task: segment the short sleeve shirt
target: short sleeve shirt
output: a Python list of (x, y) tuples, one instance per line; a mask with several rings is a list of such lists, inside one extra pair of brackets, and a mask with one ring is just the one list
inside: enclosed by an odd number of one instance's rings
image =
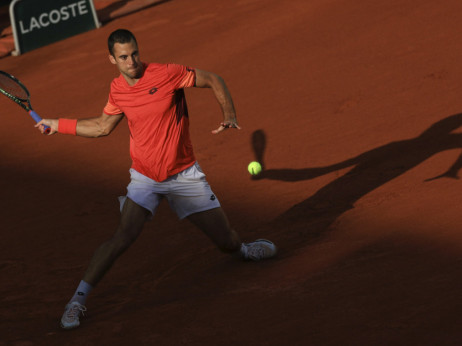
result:
[(122, 75), (112, 81), (108, 102), (103, 111), (109, 115), (124, 114), (127, 118), (130, 131), (130, 153), (132, 160), (132, 168), (144, 175), (156, 181), (160, 182), (178, 173), (194, 164), (195, 160), (189, 132), (189, 119), (185, 96), (183, 88), (195, 86), (195, 70), (185, 66), (174, 64), (164, 64), (150, 63), (145, 66), (144, 74), (136, 84), (132, 86), (128, 84)]

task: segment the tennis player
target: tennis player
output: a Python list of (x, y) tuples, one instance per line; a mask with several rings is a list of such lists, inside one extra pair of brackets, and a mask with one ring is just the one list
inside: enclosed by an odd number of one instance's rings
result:
[(119, 29), (110, 34), (108, 39), (109, 59), (120, 70), (120, 76), (111, 83), (109, 98), (101, 116), (87, 119), (44, 119), (36, 125), (43, 132), (45, 124), (51, 128), (50, 134), (60, 133), (88, 137), (99, 137), (109, 135), (125, 115), (130, 131), (131, 177), (126, 196), (120, 198), (121, 217), (119, 225), (114, 235), (97, 249), (74, 294), (66, 306), (61, 321), (61, 328), (70, 329), (80, 326), (80, 317), (86, 310), (85, 304), (89, 293), (99, 282), (121, 254), (137, 239), (146, 221), (154, 215), (161, 200), (165, 198), (180, 219), (187, 218), (198, 227), (224, 252), (237, 255), (246, 260), (259, 260), (274, 257), (278, 249), (273, 243), (264, 239), (244, 244), (230, 225), (218, 199), (207, 182), (205, 176), (194, 155), (189, 133), (189, 120), (184, 89), (188, 87), (211, 88), (222, 109), (224, 119), (212, 133), (217, 134), (228, 129), (239, 129), (232, 99), (227, 87), (222, 78), (213, 73), (175, 64), (145, 63), (141, 61), (135, 36), (129, 30)]

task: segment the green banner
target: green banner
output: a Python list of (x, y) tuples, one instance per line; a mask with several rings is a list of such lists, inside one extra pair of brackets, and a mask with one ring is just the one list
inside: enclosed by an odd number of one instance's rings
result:
[(14, 35), (17, 55), (81, 33), (100, 27), (96, 14), (92, 0), (13, 0), (10, 6), (10, 17)]

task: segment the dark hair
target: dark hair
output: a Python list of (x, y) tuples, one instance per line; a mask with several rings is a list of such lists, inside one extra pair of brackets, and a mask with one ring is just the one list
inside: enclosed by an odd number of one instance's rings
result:
[(113, 32), (112, 32), (108, 38), (108, 49), (110, 54), (113, 55), (113, 48), (116, 42), (121, 44), (126, 43), (133, 41), (137, 44), (136, 38), (131, 31), (124, 29), (118, 29)]

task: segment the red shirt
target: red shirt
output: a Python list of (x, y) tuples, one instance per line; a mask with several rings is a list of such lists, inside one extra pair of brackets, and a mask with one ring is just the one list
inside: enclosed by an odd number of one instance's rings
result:
[(185, 96), (183, 88), (195, 86), (195, 70), (181, 65), (151, 63), (145, 66), (144, 74), (134, 86), (130, 86), (122, 75), (112, 81), (108, 102), (103, 111), (109, 115), (124, 114), (127, 118), (130, 131), (130, 153), (132, 160), (132, 168), (153, 180), (160, 182), (174, 175), (191, 166), (195, 160), (189, 132), (189, 120)]

